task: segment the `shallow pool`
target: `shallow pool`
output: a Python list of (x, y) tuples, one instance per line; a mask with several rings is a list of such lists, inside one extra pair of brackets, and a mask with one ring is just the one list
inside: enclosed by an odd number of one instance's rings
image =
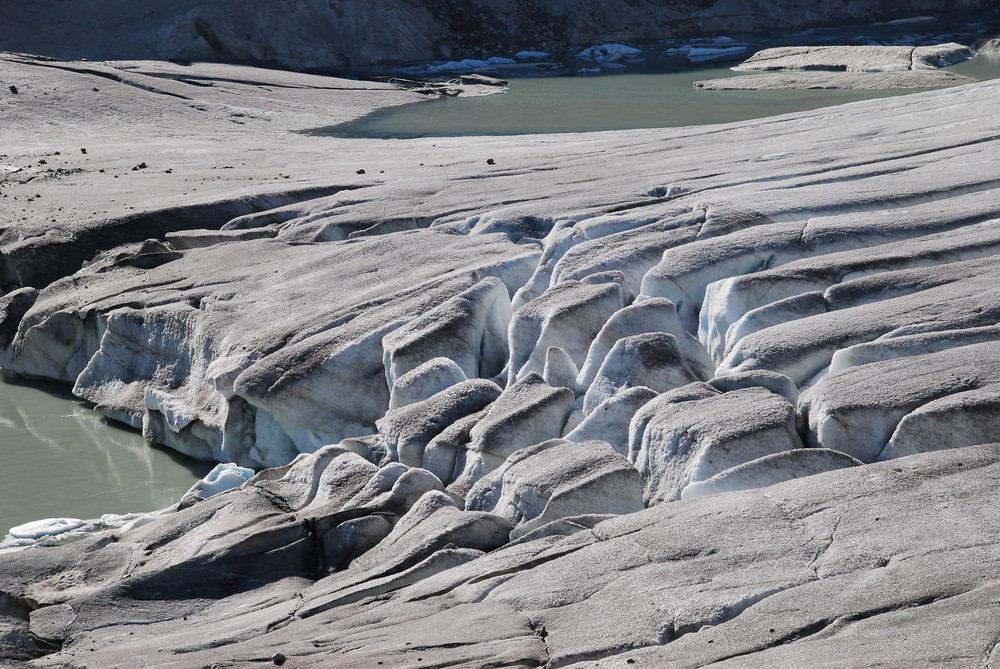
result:
[[(694, 88), (694, 81), (734, 76), (732, 64), (683, 67), (645, 63), (617, 73), (587, 74), (511, 79), (508, 92), (480, 97), (445, 98), (381, 111), (349, 123), (315, 130), (315, 134), (343, 137), (409, 138), (432, 136), (506, 135), (669, 127), (732, 122), (818, 108), (869, 99), (911, 94), (915, 91), (873, 90), (708, 91)], [(984, 54), (948, 70), (978, 79), (1000, 78), (1000, 54)]]
[(29, 385), (5, 373), (0, 376), (0, 540), (12, 526), (47, 517), (97, 518), (108, 513), (120, 514), (156, 510), (173, 504), (196, 481), (210, 470), (213, 464), (193, 460), (168, 449), (151, 445), (138, 433), (108, 423), (85, 403), (75, 398), (64, 387), (33, 382)]

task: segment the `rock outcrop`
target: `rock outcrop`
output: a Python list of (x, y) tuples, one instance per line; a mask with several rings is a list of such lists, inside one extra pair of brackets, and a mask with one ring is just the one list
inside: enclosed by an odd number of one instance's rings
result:
[(750, 75), (695, 82), (696, 87), (709, 90), (840, 89), (911, 89), (944, 87), (972, 83), (972, 78), (937, 69), (963, 62), (975, 54), (969, 47), (954, 43), (929, 46), (836, 46), (780, 47), (764, 49), (732, 69)]

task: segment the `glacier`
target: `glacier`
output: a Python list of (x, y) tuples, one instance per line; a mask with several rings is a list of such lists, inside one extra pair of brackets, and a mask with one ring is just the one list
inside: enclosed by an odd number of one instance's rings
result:
[[(20, 85), (17, 100), (5, 99), (3, 209), (0, 363), (24, 377), (64, 382), (106, 416), (184, 453), (228, 464), (163, 512), (53, 548), (0, 546), (0, 658), (32, 667), (252, 666), (280, 657), (301, 667), (424, 666), (861, 666), (905, 660), (908, 666), (996, 661), (997, 482), (997, 223), (1000, 213), (997, 83), (990, 82), (727, 125), (524, 138), (339, 139), (305, 134), (331, 115), (349, 116), (420, 97), (392, 87), (307, 74), (282, 87), (273, 73), (237, 64), (57, 63), (12, 54), (0, 56), (0, 73)], [(83, 96), (103, 96), (95, 112), (73, 106)]]

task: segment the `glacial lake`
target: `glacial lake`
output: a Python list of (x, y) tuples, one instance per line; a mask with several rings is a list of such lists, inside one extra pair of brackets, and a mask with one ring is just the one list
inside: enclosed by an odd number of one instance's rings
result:
[(176, 502), (192, 484), (210, 471), (214, 464), (197, 461), (165, 448), (150, 445), (139, 433), (107, 422), (86, 403), (72, 396), (67, 387), (35, 382), (27, 383), (5, 373), (0, 376), (0, 492), (0, 541), (11, 527), (43, 518), (56, 517), (95, 519), (107, 513), (120, 514), (158, 510)]
[[(707, 65), (666, 65), (654, 58), (610, 73), (511, 78), (507, 92), (479, 97), (444, 98), (383, 110), (349, 123), (314, 130), (311, 134), (341, 137), (405, 138), (445, 136), (506, 135), (670, 127), (733, 122), (878, 98), (910, 94), (914, 90), (798, 90), (776, 91), (708, 91), (694, 88), (695, 81), (737, 76), (730, 68), (735, 62)], [(989, 53), (951, 67), (947, 70), (981, 80), (1000, 78), (1000, 54)]]

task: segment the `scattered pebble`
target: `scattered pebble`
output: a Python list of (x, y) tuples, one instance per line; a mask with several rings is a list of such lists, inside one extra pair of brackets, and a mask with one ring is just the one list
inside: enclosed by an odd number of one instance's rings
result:
[(494, 159), (492, 158), (490, 158), (486, 161), (488, 165), (495, 165), (496, 163)]
[(356, 174), (361, 175), (365, 174), (367, 172), (363, 169), (358, 169), (356, 172)]
[(9, 89), (12, 94), (16, 95), (18, 94), (18, 90), (16, 86), (15, 85), (11, 85), (10, 84)]
[(280, 666), (284, 664), (287, 658), (281, 653), (277, 653), (271, 658), (274, 665)]
[(82, 154), (87, 154), (87, 149), (85, 148), (81, 148), (80, 150)]

